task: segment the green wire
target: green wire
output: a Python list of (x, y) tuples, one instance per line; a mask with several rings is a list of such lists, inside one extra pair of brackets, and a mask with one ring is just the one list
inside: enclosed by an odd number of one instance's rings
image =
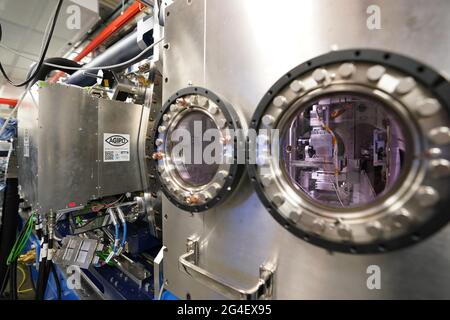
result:
[(25, 235), (23, 240), (22, 241), (18, 246), (19, 248), (16, 252), (17, 257), (19, 255), (20, 255), (28, 242), (32, 232), (32, 225), (31, 228), (28, 229)]
[(32, 232), (33, 227), (34, 211), (27, 222), (26, 226), (23, 227), (26, 228), (25, 232), (22, 236), (22, 237), (17, 238), (9, 255), (8, 256), (7, 261), (7, 265), (10, 265), (22, 252), (26, 245), (27, 244)]
[(25, 233), (21, 238), (17, 239), (17, 240), (10, 253), (7, 263), (8, 265), (18, 257), (27, 243), (31, 233), (32, 227), (30, 228), (30, 224), (28, 224)]

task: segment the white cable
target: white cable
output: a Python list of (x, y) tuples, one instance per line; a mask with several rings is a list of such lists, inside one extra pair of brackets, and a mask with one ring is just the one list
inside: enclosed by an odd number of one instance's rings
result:
[(165, 283), (164, 281), (160, 289), (158, 296), (158, 300), (162, 300), (161, 299), (164, 289)]
[[(45, 65), (51, 66), (56, 68), (60, 68), (68, 70), (73, 70), (77, 71), (82, 70), (96, 70), (111, 69), (115, 69), (125, 67), (133, 63), (137, 60), (143, 56), (155, 46), (165, 39), (161, 38), (149, 46), (136, 56), (132, 58), (127, 61), (117, 64), (113, 65), (102, 66), (96, 67), (74, 67), (64, 66), (52, 63), (44, 62)], [(1, 47), (19, 56), (32, 61), (37, 62), (36, 60), (29, 57), (13, 49), (8, 47), (5, 45), (0, 43), (0, 47)]]

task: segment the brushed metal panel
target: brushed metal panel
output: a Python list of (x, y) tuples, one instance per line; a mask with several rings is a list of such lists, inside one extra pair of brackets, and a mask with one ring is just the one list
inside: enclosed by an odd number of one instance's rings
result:
[(37, 178), (38, 170), (37, 165), (38, 141), (37, 137), (38, 119), (38, 96), (34, 90), (26, 95), (21, 105), (19, 106), (17, 114), (18, 124), (18, 140), (17, 145), (18, 165), (19, 193), (27, 205), (34, 206), (37, 200)]
[[(146, 131), (146, 123), (148, 120), (149, 109), (142, 105), (138, 105), (102, 99), (98, 99), (98, 148), (99, 170), (99, 197), (143, 190), (143, 184), (141, 179), (140, 160), (138, 157), (139, 144), (141, 125)], [(105, 162), (103, 158), (104, 133), (121, 134), (130, 134), (130, 161), (116, 162)]]
[(83, 205), (96, 195), (97, 171), (96, 161), (97, 157), (97, 99), (91, 97), (78, 88), (74, 87), (56, 85), (44, 88), (39, 91), (39, 119), (38, 138), (39, 142), (38, 159), (38, 190), (39, 204), (43, 212), (65, 208), (69, 202), (74, 202), (78, 205)]
[[(54, 85), (37, 90), (33, 95), (29, 94), (20, 107), (18, 117), (19, 139), (18, 144), (19, 166), (19, 181), (22, 196), (29, 205), (44, 212), (51, 210), (59, 210), (67, 208), (69, 202), (74, 202), (78, 205), (85, 205), (89, 200), (129, 192), (144, 190), (140, 167), (142, 159), (139, 155), (139, 149), (144, 150), (150, 108), (139, 105), (95, 98), (85, 91), (76, 86)], [(122, 162), (103, 162), (103, 133), (118, 133), (130, 135), (130, 161)]]
[[(450, 8), (450, 2), (443, 0), (428, 1), (424, 0), (360, 0), (271, 1), (267, 0), (193, 0), (190, 7), (186, 1), (179, 1), (170, 6), (170, 17), (167, 21), (166, 40), (171, 45), (164, 57), (165, 75), (170, 80), (164, 84), (164, 97), (184, 87), (190, 79), (203, 79), (205, 87), (223, 96), (249, 121), (259, 101), (272, 84), (293, 67), (337, 47), (341, 49), (357, 47), (383, 49), (410, 56), (445, 73), (450, 73), (449, 41), (445, 31), (450, 29), (450, 21), (447, 16)], [(446, 249), (450, 236), (450, 226), (423, 242), (400, 251), (376, 255), (352, 255), (328, 252), (295, 237), (276, 222), (264, 208), (248, 182), (245, 178), (229, 201), (206, 212), (192, 216), (176, 208), (165, 199), (163, 203), (163, 213), (169, 216), (164, 222), (164, 243), (169, 249), (164, 265), (169, 289), (182, 298), (189, 292), (194, 299), (215, 297), (210, 290), (199, 285), (177, 269), (179, 255), (185, 252), (186, 239), (193, 234), (199, 235), (201, 244), (200, 255), (200, 266), (236, 285), (249, 286), (257, 280), (259, 264), (268, 261), (278, 261), (275, 276), (275, 299), (303, 299), (320, 298), (337, 299), (450, 298), (450, 279), (446, 271), (450, 266), (450, 257)], [(370, 31), (366, 26), (367, 7), (373, 4), (381, 7), (382, 29)], [(371, 265), (378, 265), (381, 271), (381, 290), (367, 289), (367, 268)], [(206, 32), (191, 32), (200, 30), (200, 21), (204, 22)], [(206, 5), (204, 18), (198, 8)], [(199, 66), (202, 53), (204, 58), (203, 65)]]
[(178, 257), (186, 252), (186, 235), (202, 236), (203, 232), (203, 221), (204, 215), (201, 213), (194, 215), (184, 211), (180, 210), (175, 206), (162, 194), (162, 204), (164, 217), (163, 220), (163, 242), (166, 247), (163, 260), (165, 283), (165, 289), (169, 290), (182, 299), (186, 299), (188, 294), (194, 299), (198, 298), (198, 292), (203, 292), (202, 298), (207, 299), (218, 299), (222, 297), (213, 291), (193, 281), (186, 275), (179, 271)]
[(193, 0), (190, 5), (185, 1), (176, 1), (170, 6), (166, 10), (165, 38), (164, 43), (169, 45), (164, 49), (163, 56), (164, 61), (171, 61), (163, 64), (163, 101), (167, 100), (174, 93), (181, 88), (187, 87), (190, 84), (196, 86), (204, 86), (204, 61), (205, 57), (204, 52), (205, 18), (204, 19), (205, 3), (203, 0)]

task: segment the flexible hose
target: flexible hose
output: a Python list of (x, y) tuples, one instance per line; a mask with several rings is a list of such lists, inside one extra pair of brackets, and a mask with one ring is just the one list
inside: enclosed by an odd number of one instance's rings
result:
[(124, 223), (123, 224), (123, 236), (122, 236), (123, 238), (122, 239), (121, 246), (123, 249), (126, 241), (127, 231), (127, 226), (126, 222)]

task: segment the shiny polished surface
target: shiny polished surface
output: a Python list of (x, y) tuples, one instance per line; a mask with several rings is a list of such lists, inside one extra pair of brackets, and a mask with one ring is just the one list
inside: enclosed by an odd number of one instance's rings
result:
[[(41, 89), (27, 97), (26, 101), (19, 107), (18, 117), (19, 125), (18, 150), (20, 162), (18, 168), (22, 194), (26, 202), (41, 212), (55, 211), (75, 206), (82, 206), (91, 200), (122, 193), (144, 190), (139, 168), (139, 144), (144, 142), (149, 111), (145, 106), (96, 98), (78, 87), (62, 85), (52, 85)], [(105, 162), (103, 158), (104, 133), (128, 134), (130, 138), (130, 150), (129, 161)]]
[[(334, 48), (373, 48), (395, 52), (409, 56), (430, 66), (442, 73), (450, 73), (450, 42), (439, 40), (448, 38), (450, 2), (444, 1), (409, 0), (387, 1), (354, 1), (348, 0), (282, 1), (256, 0), (241, 1), (193, 0), (191, 6), (185, 1), (176, 2), (168, 9), (170, 16), (166, 24), (166, 41), (171, 45), (164, 55), (165, 75), (169, 79), (164, 85), (165, 100), (174, 92), (190, 83), (208, 88), (225, 97), (249, 122), (261, 98), (278, 79), (292, 68), (310, 59), (328, 52)], [(237, 286), (251, 286), (259, 278), (258, 269), (261, 264), (276, 262), (277, 270), (274, 279), (274, 299), (352, 299), (435, 298), (450, 298), (450, 278), (447, 274), (450, 264), (450, 255), (446, 254), (450, 236), (449, 226), (421, 243), (396, 252), (373, 255), (353, 255), (330, 252), (307, 243), (288, 232), (271, 217), (252, 188), (248, 179), (244, 179), (229, 201), (204, 213), (191, 215), (180, 210), (163, 198), (163, 212), (168, 216), (164, 223), (164, 244), (169, 249), (165, 258), (165, 274), (168, 289), (181, 298), (185, 298), (188, 292), (193, 299), (220, 297), (213, 290), (202, 285), (176, 268), (179, 257), (186, 253), (186, 239), (193, 235), (199, 237), (200, 245), (199, 266)], [(381, 7), (381, 30), (369, 30), (366, 24), (369, 14), (365, 11), (372, 3)], [(373, 264), (381, 270), (380, 289), (368, 289), (367, 282)], [(440, 141), (446, 141), (446, 128), (429, 133)], [(424, 194), (430, 194), (430, 190), (423, 190)]]

